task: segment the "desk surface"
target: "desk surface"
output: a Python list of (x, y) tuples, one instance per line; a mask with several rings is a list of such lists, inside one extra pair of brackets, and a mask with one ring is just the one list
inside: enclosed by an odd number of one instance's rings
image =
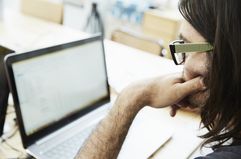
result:
[[(0, 22), (0, 45), (6, 46), (18, 52), (26, 51), (66, 42), (88, 37), (88, 35), (72, 29), (55, 24), (7, 11), (4, 18), (4, 22)], [(106, 40), (105, 45), (107, 63), (107, 67), (110, 85), (118, 92), (122, 90), (125, 86), (131, 82), (139, 79), (161, 75), (169, 73), (180, 72), (182, 68), (181, 67), (177, 67), (169, 60), (131, 48)], [(143, 115), (143, 118), (153, 116), (155, 117), (156, 125), (161, 125), (163, 129), (173, 129), (173, 135), (171, 140), (151, 158), (169, 158), (176, 159), (174, 158), (183, 159), (188, 158), (193, 151), (200, 145), (201, 141), (200, 139), (196, 137), (196, 132), (198, 128), (200, 119), (198, 115), (188, 112), (182, 111), (174, 118), (169, 117), (169, 108), (161, 109), (158, 110), (146, 107), (148, 108), (143, 109), (140, 116)], [(8, 145), (5, 143), (0, 144), (0, 158), (15, 158), (20, 155), (25, 154), (21, 145), (21, 141), (17, 130), (13, 130), (13, 137), (7, 141)], [(8, 111), (7, 122), (13, 123), (9, 125), (14, 125), (13, 121), (14, 115), (15, 117), (14, 110), (11, 105)], [(183, 143), (188, 143), (184, 148)], [(16, 150), (15, 150), (9, 146), (13, 146)]]
[(4, 10), (4, 14), (3, 21), (0, 21), (0, 44), (10, 48), (18, 52), (27, 51), (52, 45), (56, 45), (61, 43), (73, 41), (78, 39), (82, 39), (88, 37), (88, 34), (70, 29), (71, 28), (64, 27), (64, 28), (60, 25), (46, 21), (40, 20), (33, 17), (26, 16), (10, 10)]

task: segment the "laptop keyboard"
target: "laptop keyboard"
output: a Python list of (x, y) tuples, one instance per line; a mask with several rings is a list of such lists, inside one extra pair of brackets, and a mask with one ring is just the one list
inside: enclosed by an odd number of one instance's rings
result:
[(69, 159), (74, 158), (80, 148), (89, 135), (96, 125), (94, 125), (84, 130), (68, 139), (59, 144), (45, 152), (44, 155), (46, 158), (53, 159)]

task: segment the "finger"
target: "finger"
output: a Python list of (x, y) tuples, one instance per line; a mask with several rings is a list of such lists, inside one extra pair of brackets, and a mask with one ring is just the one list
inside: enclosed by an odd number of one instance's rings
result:
[(184, 96), (182, 97), (189, 95), (193, 93), (195, 93), (199, 91), (202, 91), (206, 89), (206, 86), (204, 85), (203, 78), (198, 77), (193, 79), (180, 84), (177, 86), (179, 90), (178, 89), (180, 96)]
[(181, 108), (176, 105), (172, 105), (171, 107), (170, 114), (171, 117), (175, 117), (176, 114), (178, 110), (179, 109)]

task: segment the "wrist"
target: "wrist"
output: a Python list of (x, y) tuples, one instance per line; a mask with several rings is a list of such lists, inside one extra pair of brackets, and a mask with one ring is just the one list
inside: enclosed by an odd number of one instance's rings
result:
[(148, 105), (149, 101), (149, 91), (148, 86), (143, 83), (137, 83), (133, 85), (131, 85), (123, 90), (120, 95), (119, 98), (126, 101), (126, 103), (125, 105), (134, 109), (137, 111), (138, 111), (147, 105)]

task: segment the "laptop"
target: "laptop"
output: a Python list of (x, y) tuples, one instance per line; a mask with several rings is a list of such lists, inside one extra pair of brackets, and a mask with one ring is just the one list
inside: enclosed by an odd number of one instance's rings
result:
[(40, 159), (69, 159), (74, 158), (83, 143), (98, 123), (107, 113), (110, 107), (110, 94), (107, 79), (107, 75), (105, 57), (103, 44), (103, 40), (101, 36), (95, 36), (87, 39), (72, 42), (38, 50), (17, 54), (11, 54), (5, 57), (5, 67), (10, 87), (12, 93), (18, 121), (22, 142), (24, 147), (30, 155)]

